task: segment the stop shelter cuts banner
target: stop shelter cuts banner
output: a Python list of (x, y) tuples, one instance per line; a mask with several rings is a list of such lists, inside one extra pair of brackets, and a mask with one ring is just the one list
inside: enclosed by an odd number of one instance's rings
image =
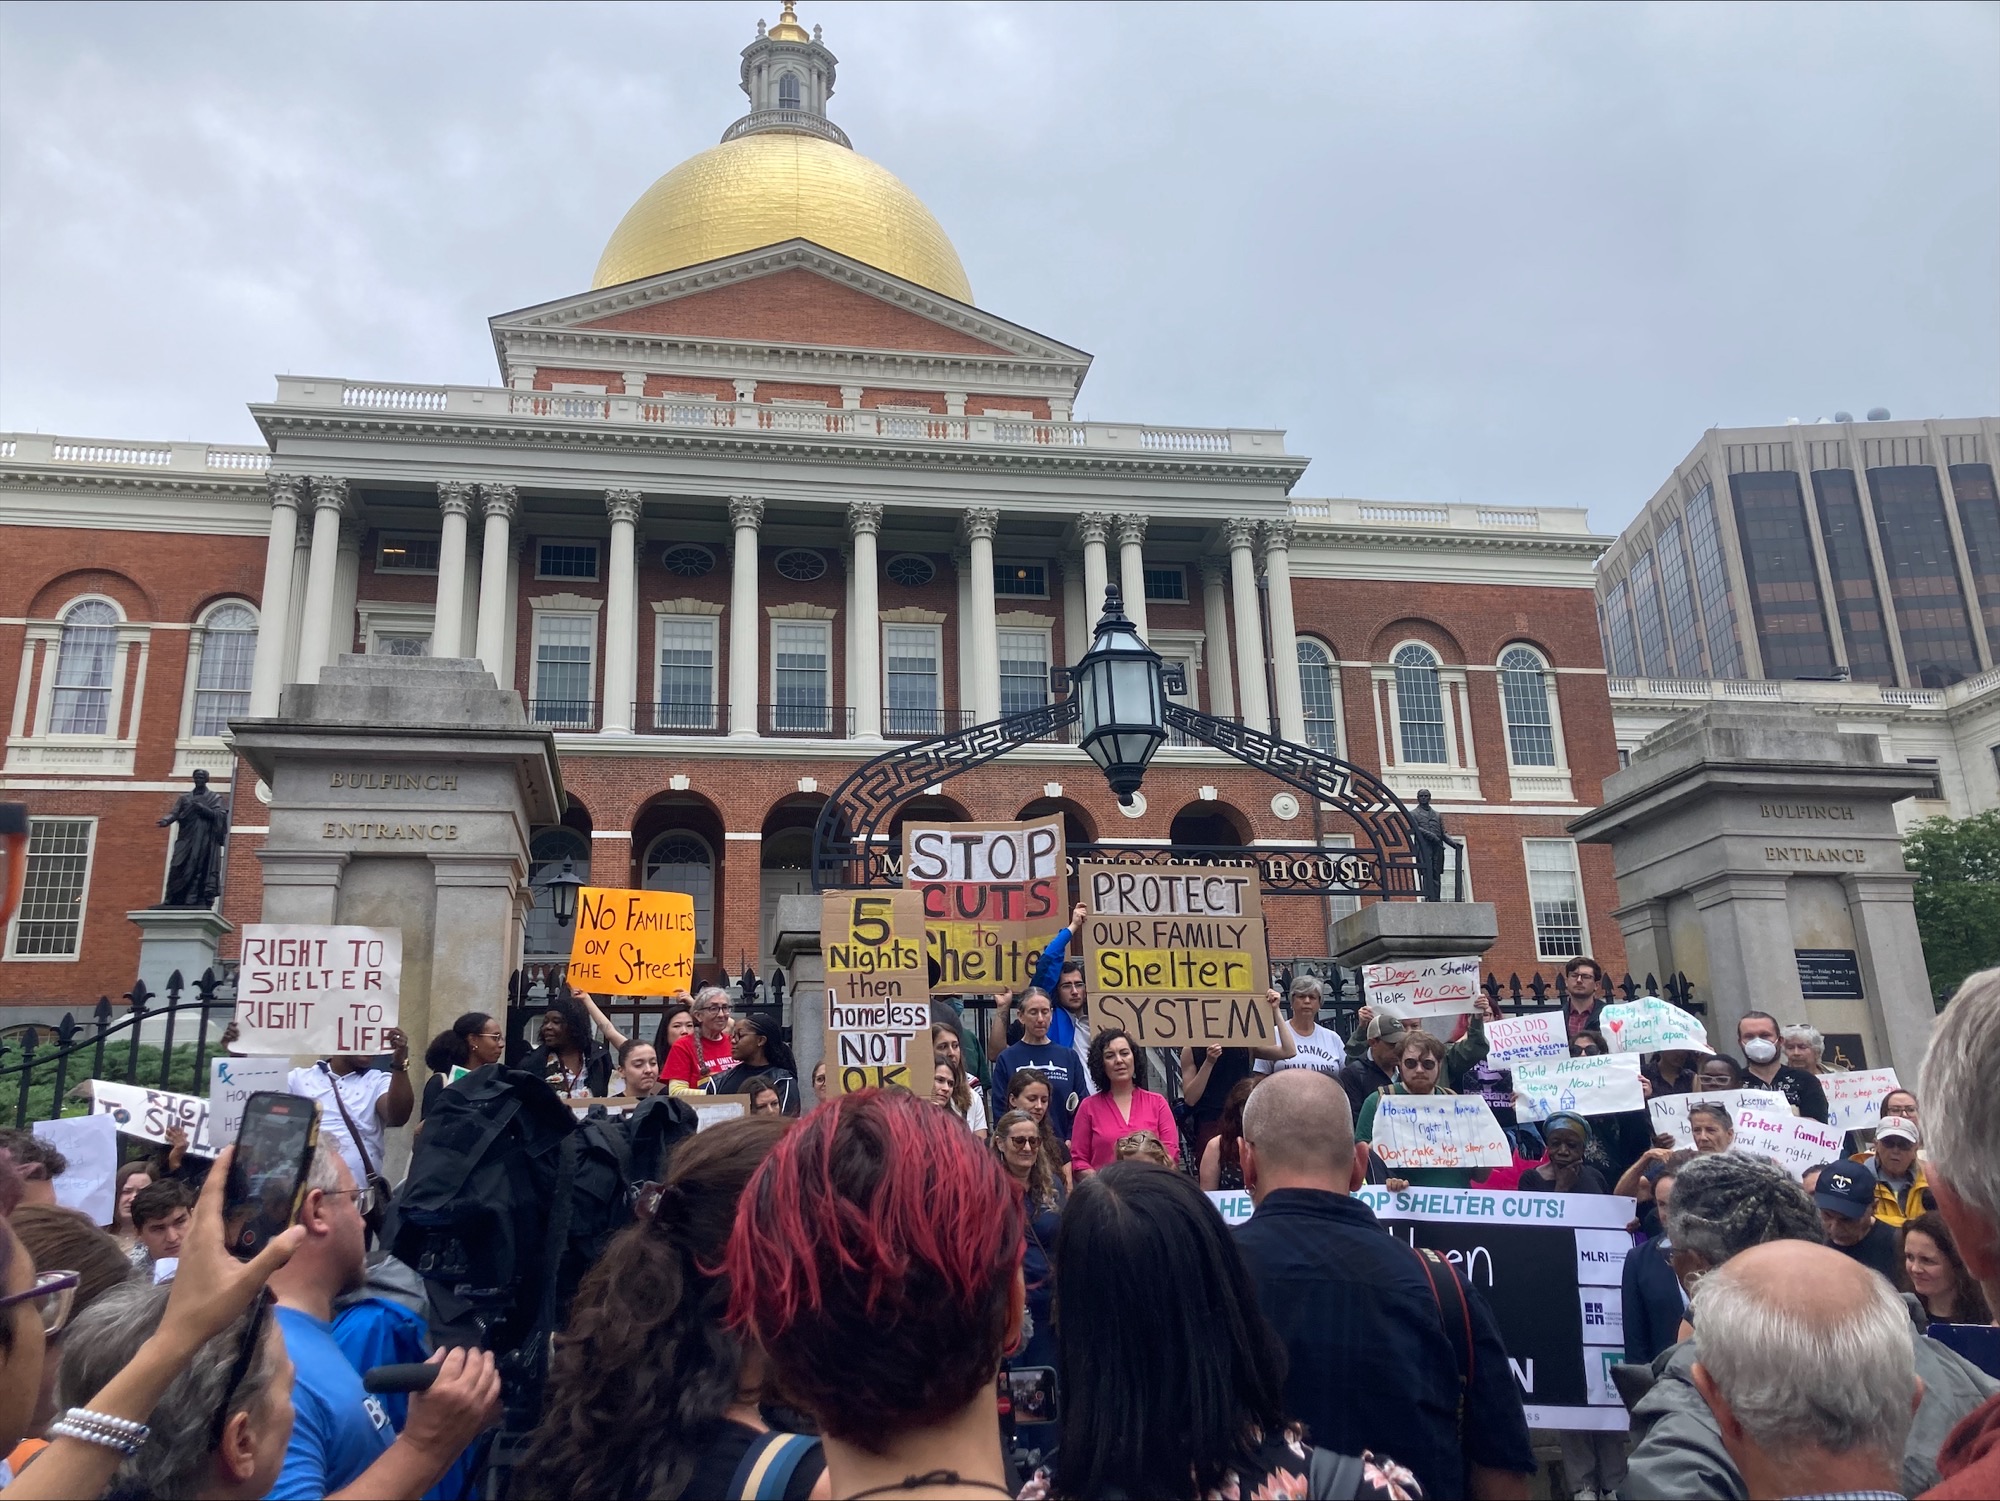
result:
[(1042, 949), (1065, 924), (1067, 869), (1062, 820), (1054, 818), (1022, 822), (945, 824), (912, 822), (903, 828), (903, 887), (921, 894), (932, 993), (947, 994), (1027, 987)]
[(297, 1054), (374, 1056), (390, 1051), (384, 1034), (398, 1025), (402, 949), (400, 929), (342, 925), (254, 924), (244, 926), (240, 952), (235, 1019), (243, 1052), (276, 1056)]
[(1268, 997), (1268, 957), (1256, 869), (1191, 865), (1084, 864), (1079, 869), (1081, 899), (1089, 910), (1080, 939), (1096, 1025), (1126, 1029), (1140, 1046), (1270, 1046), (1276, 1034), (1276, 1013)]
[(921, 894), (910, 889), (830, 890), (822, 895), (821, 941), (827, 979), (825, 1048), (828, 1096), (886, 1084), (901, 1085), (928, 1099), (933, 1067), (925, 951), (925, 920)]

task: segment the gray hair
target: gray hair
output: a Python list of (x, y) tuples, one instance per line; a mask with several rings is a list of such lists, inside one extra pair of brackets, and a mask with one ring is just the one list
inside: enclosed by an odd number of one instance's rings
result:
[(712, 999), (721, 999), (726, 1005), (730, 999), (728, 991), (721, 987), (712, 985), (703, 987), (694, 996), (694, 1006), (698, 1008)]
[(1290, 995), (1310, 994), (1317, 1003), (1324, 1000), (1324, 988), (1322, 983), (1317, 977), (1307, 974), (1294, 976), (1290, 986)]
[(1812, 1051), (1816, 1060), (1823, 1059), (1825, 1048), (1825, 1038), (1819, 1030), (1809, 1024), (1802, 1023), (1785, 1026), (1781, 1031), (1781, 1040), (1804, 1042)]
[(1770, 1288), (1725, 1266), (1702, 1279), (1691, 1297), (1696, 1357), (1718, 1387), (1751, 1440), (1768, 1453), (1782, 1456), (1808, 1445), (1833, 1454), (1860, 1452), (1879, 1456), (1891, 1469), (1901, 1471), (1917, 1390), (1912, 1329), (1902, 1298), (1885, 1278), (1867, 1273), (1850, 1280), (1859, 1292), (1859, 1305), (1842, 1298), (1822, 1305), (1817, 1294), (1800, 1289), (1797, 1296), (1773, 1296)]
[(1993, 1081), (2000, 1072), (2000, 969), (1989, 969), (1969, 976), (1938, 1019), (1921, 1072), (1925, 1158), (1934, 1177), (1944, 1180), (1972, 1212), (1991, 1226), (2000, 1226), (2000, 1100), (1996, 1100)]
[(1824, 1236), (1814, 1202), (1785, 1170), (1770, 1160), (1737, 1152), (1720, 1152), (1700, 1156), (1680, 1170), (1664, 1217), (1671, 1244), (1701, 1257), (1713, 1269), (1749, 1247), (1774, 1240), (1793, 1239), (1824, 1243)]
[(1688, 1109), (1688, 1116), (1691, 1124), (1695, 1115), (1702, 1114), (1714, 1117), (1728, 1130), (1733, 1134), (1734, 1121), (1730, 1110), (1720, 1102), (1707, 1101), (1692, 1103)]
[[(193, 1352), (171, 1381), (150, 1415), (151, 1434), (138, 1451), (122, 1463), (109, 1489), (122, 1494), (193, 1496), (209, 1490), (210, 1434), (240, 1348), (245, 1321), (256, 1316), (255, 1306)], [(57, 1408), (85, 1405), (135, 1357), (140, 1347), (158, 1328), (171, 1288), (135, 1280), (102, 1293), (74, 1322), (64, 1336), (57, 1388)], [(282, 1340), (273, 1317), (267, 1323), (262, 1346), (229, 1400), (229, 1414), (252, 1409), (266, 1393), (278, 1364), (272, 1348)]]
[(305, 1185), (308, 1190), (319, 1190), (323, 1195), (340, 1191), (339, 1165), (342, 1160), (336, 1147), (327, 1139), (322, 1137), (314, 1151), (305, 1176)]

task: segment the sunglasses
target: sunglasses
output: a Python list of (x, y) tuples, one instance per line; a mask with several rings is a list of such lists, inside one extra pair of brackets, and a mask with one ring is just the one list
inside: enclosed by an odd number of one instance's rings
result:
[(246, 1320), (222, 1398), (211, 1424), (209, 1436), (209, 1451), (219, 1449), (235, 1395), (244, 1381), (255, 1358), (275, 1300), (268, 1287), (260, 1290), (257, 1303)]
[(25, 1302), (37, 1303), (45, 1338), (54, 1336), (63, 1330), (74, 1305), (75, 1295), (80, 1282), (80, 1273), (73, 1270), (51, 1270), (37, 1276), (34, 1283), (25, 1291), (0, 1298), (0, 1310)]
[(1435, 1070), (1438, 1066), (1438, 1060), (1430, 1057), (1402, 1059), (1402, 1067), (1425, 1071)]

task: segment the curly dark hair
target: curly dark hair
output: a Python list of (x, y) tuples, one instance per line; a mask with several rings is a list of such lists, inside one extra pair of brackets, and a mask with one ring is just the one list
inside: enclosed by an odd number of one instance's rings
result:
[(1672, 1245), (1698, 1256), (1712, 1269), (1752, 1246), (1783, 1239), (1796, 1239), (1823, 1244), (1825, 1239), (1815, 1203), (1787, 1171), (1770, 1160), (1736, 1152), (1721, 1152), (1699, 1156), (1679, 1171), (1664, 1217)]
[(434, 1038), (427, 1048), (424, 1057), (425, 1063), (432, 1073), (447, 1074), (452, 1066), (464, 1067), (470, 1062), (469, 1037), (481, 1034), (492, 1019), (487, 1013), (468, 1012), (459, 1016), (451, 1027)]
[(1100, 1030), (1093, 1035), (1086, 1061), (1088, 1072), (1097, 1092), (1106, 1093), (1112, 1087), (1104, 1063), (1104, 1053), (1110, 1042), (1119, 1039), (1125, 1040), (1133, 1053), (1134, 1063), (1134, 1088), (1145, 1089), (1149, 1084), (1145, 1052), (1129, 1034), (1121, 1028), (1112, 1027)]
[(762, 1116), (715, 1125), (676, 1150), (654, 1215), (622, 1230), (579, 1286), (566, 1329), (555, 1338), (544, 1413), (519, 1472), (516, 1493), (543, 1497), (680, 1497), (739, 1386), (744, 1344), (724, 1323), (731, 1287), (719, 1269), (742, 1192), (792, 1122), (782, 1117)]
[(565, 1047), (574, 1047), (587, 1057), (592, 1053), (594, 1046), (594, 1035), (591, 1023), (582, 1005), (565, 989), (549, 996), (542, 1009), (544, 1016), (553, 1012), (563, 1020), (568, 1038)]

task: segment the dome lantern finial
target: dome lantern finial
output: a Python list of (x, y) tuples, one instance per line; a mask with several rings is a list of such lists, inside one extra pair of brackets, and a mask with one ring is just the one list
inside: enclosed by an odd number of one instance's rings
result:
[(809, 42), (811, 38), (798, 21), (794, 4), (787, 0), (782, 8), (780, 21), (766, 33), (769, 38), (782, 41)]
[(741, 52), (740, 86), (751, 102), (750, 113), (734, 122), (722, 136), (724, 144), (751, 134), (782, 132), (813, 135), (851, 149), (849, 138), (826, 115), (826, 105), (833, 92), (837, 59), (822, 43), (818, 26), (809, 34), (799, 22), (793, 0), (786, 0), (779, 21), (767, 30), (760, 19), (758, 37)]

